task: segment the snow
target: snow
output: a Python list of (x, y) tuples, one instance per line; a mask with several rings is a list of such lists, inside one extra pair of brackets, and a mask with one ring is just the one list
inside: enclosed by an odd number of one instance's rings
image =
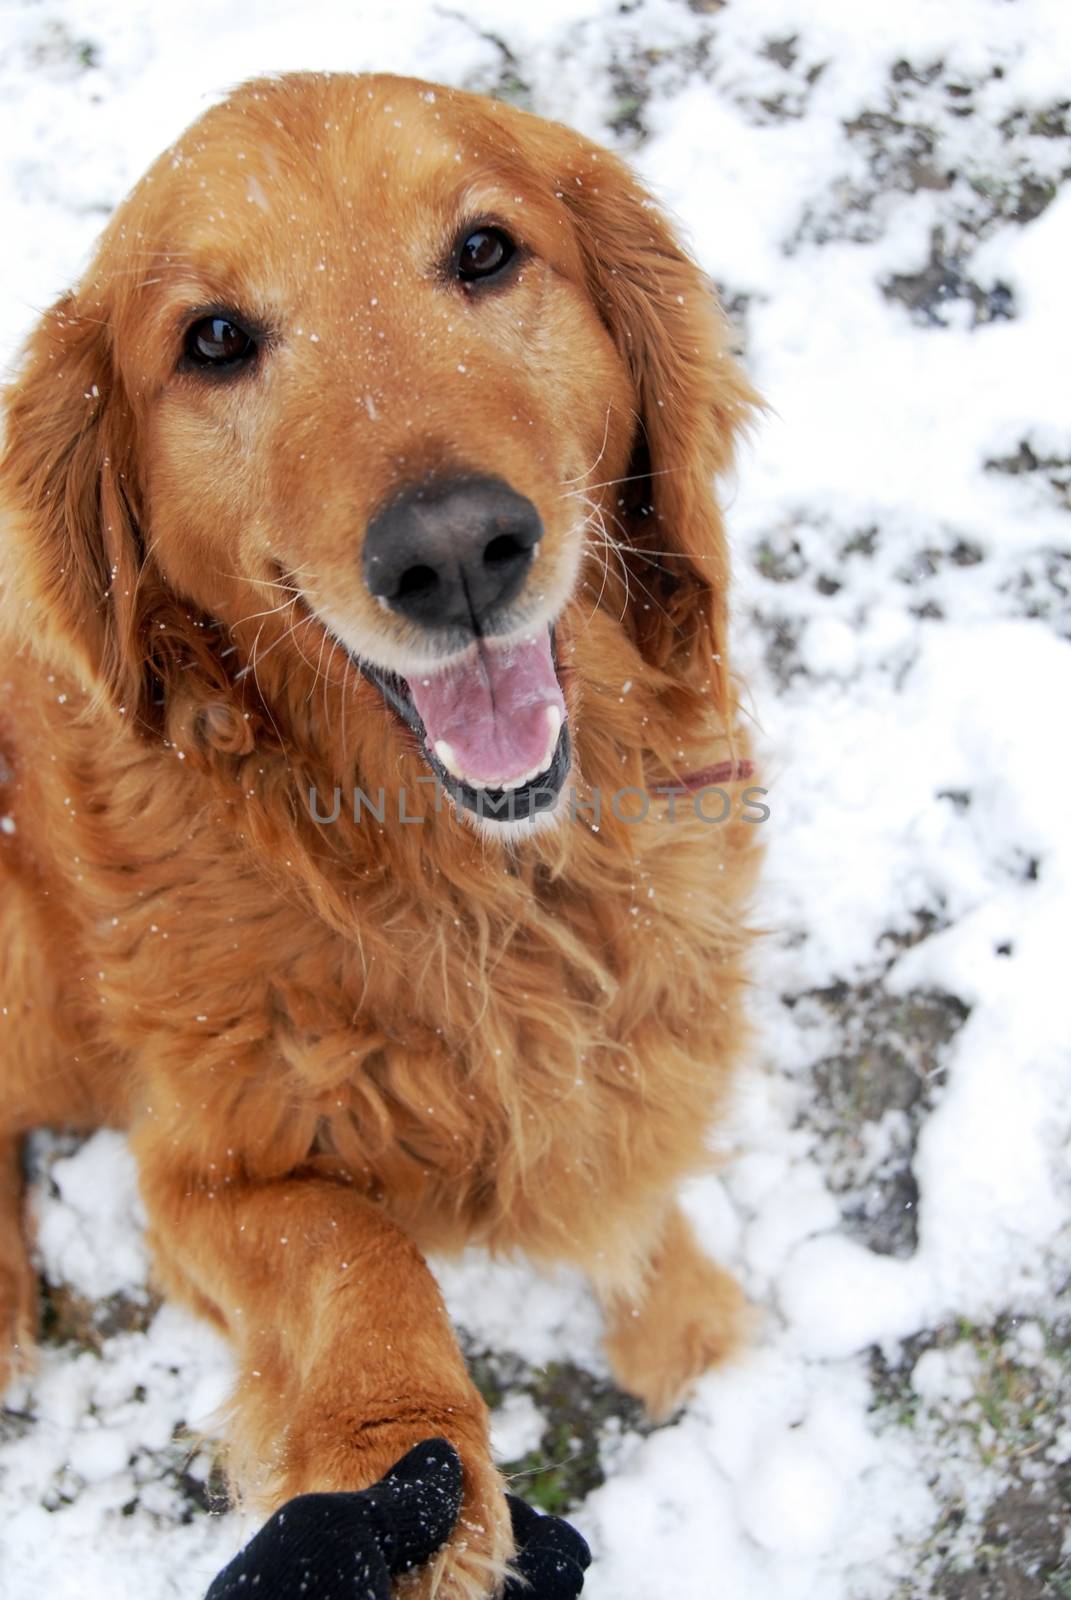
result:
[(32, 1223), (40, 1249), (58, 1280), (90, 1299), (101, 1299), (143, 1281), (148, 1273), (148, 1254), (140, 1230), (128, 1223), (145, 1223), (137, 1188), (135, 1163), (120, 1135), (104, 1129), (70, 1156), (60, 1157), (51, 1164), (50, 1173), (59, 1204), (43, 1204), (38, 1194)]
[(504, 1461), (516, 1460), (539, 1447), (543, 1430), (543, 1416), (531, 1397), (524, 1393), (509, 1394), (492, 1415), (492, 1448), (497, 1459)]
[[(753, 1347), (706, 1379), (674, 1425), (645, 1435), (627, 1423), (604, 1439), (605, 1481), (573, 1513), (598, 1555), (584, 1591), (597, 1600), (878, 1600), (923, 1590), (922, 1553), (948, 1504), (977, 1520), (1005, 1481), (960, 1425), (985, 1373), (979, 1338), (934, 1339), (941, 1328), (1009, 1326), (1005, 1349), (1051, 1384), (1046, 1337), (1069, 1266), (1067, 967), (1071, 666), (1065, 594), (1069, 583), (1070, 184), (1037, 216), (1017, 217), (1011, 195), (1024, 175), (1057, 188), (1071, 165), (1067, 139), (1037, 129), (1066, 92), (1071, 16), (1062, 0), (917, 0), (878, 9), (835, 0), (755, 0), (707, 10), (670, 0), (547, 0), (538, 8), (481, 0), (460, 13), (420, 0), (338, 7), (325, 0), (120, 5), (118, 0), (9, 4), (0, 15), (0, 218), (0, 359), (9, 360), (40, 310), (75, 276), (108, 212), (153, 156), (232, 78), (285, 67), (384, 68), (483, 89), (518, 81), (530, 104), (630, 153), (740, 315), (750, 372), (772, 407), (730, 498), (737, 572), (736, 651), (757, 721), (772, 814), (754, 1005), (762, 1048), (718, 1143), (729, 1161), (683, 1197), (704, 1244), (739, 1275), (759, 1309)], [(142, 1309), (139, 1327), (100, 1325), (87, 1345), (45, 1343), (39, 1373), (15, 1387), (0, 1418), (0, 1596), (196, 1600), (246, 1532), (237, 1517), (190, 1511), (210, 1460), (196, 1439), (226, 1397), (230, 1357), (208, 1327), (173, 1307), (153, 1308), (132, 1163), (119, 1136), (100, 1132), (79, 1149), (41, 1140), (33, 1196), (40, 1264), (49, 1282), (99, 1308), (120, 1299)], [(916, 1126), (917, 1239), (907, 1254), (886, 1253), (848, 1224), (836, 1141), (859, 1130), (816, 1123), (817, 1066), (844, 1051), (841, 1024), (812, 999), (838, 986), (906, 1002), (922, 991), (955, 998), (970, 1014), (927, 1063), (921, 1109), (888, 1112), (859, 1135), (862, 1163), (875, 1173)], [(510, 1352), (532, 1368), (565, 1361), (604, 1379), (597, 1312), (582, 1279), (472, 1254), (437, 1266), (451, 1312), (474, 1348)], [(981, 299), (1004, 285), (1014, 314), (983, 319), (964, 289), (914, 312), (887, 287), (926, 268), (934, 236)], [(496, 1410), (496, 1446), (511, 1461), (539, 1447), (540, 1407), (518, 1390)], [(907, 1367), (901, 1390), (922, 1409), (912, 1427), (875, 1402), (874, 1355)], [(994, 471), (1023, 444), (1058, 470)], [(644, 137), (610, 128), (629, 97), (638, 101)], [(914, 127), (930, 146), (901, 153)], [(1047, 1454), (1068, 1448), (1066, 1418)]]

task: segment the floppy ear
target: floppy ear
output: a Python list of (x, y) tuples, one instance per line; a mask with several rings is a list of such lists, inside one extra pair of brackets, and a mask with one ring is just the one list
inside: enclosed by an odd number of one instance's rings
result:
[(682, 691), (680, 709), (714, 706), (724, 723), (731, 719), (727, 629), (728, 554), (714, 483), (731, 466), (735, 441), (760, 401), (728, 350), (728, 328), (709, 282), (680, 245), (668, 221), (621, 160), (585, 141), (574, 141), (572, 171), (559, 173), (558, 191), (574, 217), (591, 296), (632, 375), (639, 415), (632, 462), (619, 513), (637, 553), (628, 558), (637, 578), (630, 618), (637, 645), (649, 663), (663, 669)]
[(143, 733), (164, 731), (168, 686), (195, 655), (200, 665), (210, 658), (201, 620), (168, 592), (143, 545), (141, 526), (142, 484), (139, 478), (134, 416), (114, 359), (106, 307), (81, 305), (71, 292), (46, 313), (28, 342), (22, 370), (7, 394), (5, 446), (0, 463), (0, 487), (11, 521), (5, 540), (31, 643), (41, 633), (90, 687)]
[(8, 539), (18, 587), (32, 628), (45, 631), (87, 682), (134, 718), (143, 715), (145, 690), (137, 633), (138, 585), (143, 560), (138, 523), (139, 498), (131, 414), (113, 365), (108, 325), (98, 307), (90, 316), (69, 293), (46, 313), (27, 344), (23, 369), (7, 395), (5, 442), (0, 481), (12, 521)]

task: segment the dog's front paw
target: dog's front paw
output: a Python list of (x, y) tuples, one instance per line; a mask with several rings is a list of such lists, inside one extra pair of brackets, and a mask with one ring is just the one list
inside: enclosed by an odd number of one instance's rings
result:
[[(501, 1477), (486, 1453), (471, 1449), (463, 1452), (463, 1497), (454, 1532), (425, 1567), (402, 1578), (397, 1585), (398, 1600), (482, 1600), (501, 1593), (507, 1572), (507, 1564), (515, 1549), (510, 1513)], [(534, 1591), (529, 1600), (539, 1600)]]
[(362, 1491), (316, 1492), (300, 1495), (286, 1502), (213, 1582), (205, 1600), (236, 1600), (256, 1590), (268, 1600), (312, 1592), (329, 1600), (343, 1600), (358, 1593), (366, 1600), (391, 1600), (392, 1579), (420, 1567), (434, 1555), (454, 1527), (462, 1501), (462, 1467), (457, 1453), (444, 1439), (429, 1439), (414, 1447), (376, 1483)]
[(473, 1600), (497, 1595), (502, 1600), (579, 1600), (591, 1554), (581, 1534), (562, 1518), (541, 1514), (514, 1495), (507, 1495), (509, 1540), (514, 1552), (507, 1569), (503, 1567), (501, 1556), (490, 1556), (483, 1536), (487, 1530), (482, 1514), (476, 1524), (467, 1524), (463, 1509), (457, 1532), (424, 1574), (415, 1574), (398, 1585), (398, 1596), (410, 1600), (410, 1596)]
[[(312, 1592), (328, 1600), (392, 1600), (392, 1596), (470, 1600), (499, 1594), (502, 1600), (578, 1600), (591, 1553), (581, 1535), (561, 1518), (541, 1515), (513, 1496), (502, 1496), (494, 1469), (466, 1471), (456, 1450), (443, 1438), (425, 1440), (406, 1453), (380, 1480), (365, 1490), (305, 1493), (285, 1502), (211, 1585), (205, 1600), (239, 1600), (255, 1590), (269, 1600)], [(506, 1571), (506, 1545), (517, 1547), (515, 1560)]]

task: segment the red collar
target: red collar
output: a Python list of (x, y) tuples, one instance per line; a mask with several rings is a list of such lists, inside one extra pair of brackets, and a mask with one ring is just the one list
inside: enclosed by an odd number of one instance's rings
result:
[(680, 785), (690, 793), (709, 787), (720, 786), (728, 782), (750, 779), (754, 773), (754, 763), (750, 760), (744, 759), (737, 761), (724, 761), (683, 776), (679, 781)]

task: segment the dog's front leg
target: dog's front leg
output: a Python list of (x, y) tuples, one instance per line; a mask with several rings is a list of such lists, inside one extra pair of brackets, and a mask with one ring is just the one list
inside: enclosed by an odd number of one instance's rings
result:
[(214, 1315), (235, 1342), (240, 1366), (228, 1440), (232, 1472), (237, 1487), (267, 1511), (306, 1491), (359, 1489), (377, 1481), (416, 1441), (443, 1436), (458, 1448), (464, 1467), (464, 1501), (455, 1536), (406, 1594), (468, 1600), (493, 1592), (512, 1548), (508, 1510), (490, 1455), (486, 1407), (466, 1372), (437, 1286), (418, 1250), (378, 1207), (346, 1186), (314, 1175), (253, 1184), (237, 1173), (183, 1162), (170, 1138), (156, 1125), (135, 1138), (154, 1251), (164, 1285)]

